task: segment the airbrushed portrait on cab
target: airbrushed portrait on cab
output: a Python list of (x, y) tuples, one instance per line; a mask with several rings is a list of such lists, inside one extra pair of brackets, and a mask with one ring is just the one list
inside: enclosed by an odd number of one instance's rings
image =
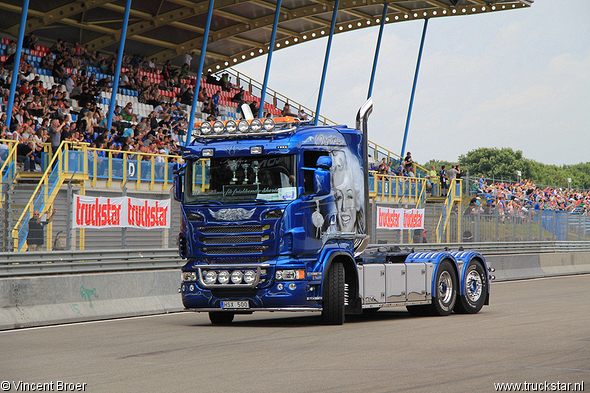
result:
[(320, 205), (320, 201), (316, 201), (316, 208), (311, 217), (313, 225), (316, 229), (316, 237), (321, 238), (324, 242), (331, 238), (338, 237), (352, 238), (357, 235), (366, 234), (364, 206), (364, 176), (360, 160), (346, 147), (340, 147), (330, 152), (331, 163), (330, 172), (331, 194), (332, 198), (326, 199), (334, 201), (329, 203)]

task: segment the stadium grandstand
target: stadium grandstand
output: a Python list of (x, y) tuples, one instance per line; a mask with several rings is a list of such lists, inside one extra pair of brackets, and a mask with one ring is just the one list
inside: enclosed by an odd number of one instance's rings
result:
[[(21, 1), (9, 0), (1, 3), (0, 36), (1, 131), (0, 162), (2, 173), (2, 192), (1, 247), (3, 251), (26, 251), (29, 223), (36, 211), (49, 217), (43, 249), (101, 249), (106, 244), (113, 248), (140, 248), (150, 243), (154, 247), (174, 247), (177, 218), (172, 217), (173, 228), (147, 231), (133, 228), (105, 231), (72, 227), (71, 204), (76, 195), (120, 197), (128, 194), (140, 198), (170, 199), (172, 167), (180, 161), (181, 149), (192, 127), (190, 114), (193, 98), (197, 98), (195, 121), (240, 119), (240, 104), (248, 104), (253, 111), (260, 107), (263, 84), (241, 74), (231, 67), (255, 57), (267, 55), (276, 4), (256, 1), (214, 1), (212, 26), (202, 74), (195, 72), (204, 32), (207, 3), (178, 0), (134, 2), (126, 20), (124, 2), (97, 0), (89, 2), (65, 1), (30, 1), (22, 42), (18, 39), (21, 24), (15, 22), (24, 15)], [(532, 2), (508, 0), (489, 3), (480, 0), (394, 1), (342, 3), (336, 17), (335, 33), (402, 21), (491, 12), (528, 7)], [(327, 36), (335, 4), (328, 2), (305, 1), (283, 1), (275, 44), (277, 50)], [(412, 184), (392, 173), (371, 180), (372, 197), (401, 202), (400, 195), (416, 201), (417, 195), (411, 195)], [(292, 110), (297, 116), (317, 118), (324, 123), (333, 122), (271, 89), (262, 104), (264, 115), (276, 116)], [(382, 146), (371, 144), (372, 157), (376, 162), (384, 158), (393, 168), (401, 165), (403, 159)], [(21, 57), (14, 97), (11, 93), (13, 64)], [(417, 165), (415, 175), (425, 181), (427, 171)], [(121, 40), (123, 19), (129, 22), (125, 40)], [(116, 53), (122, 41), (125, 49), (119, 64)], [(61, 133), (60, 140), (52, 140), (51, 135), (57, 128)], [(113, 85), (118, 74), (117, 91), (113, 93)], [(450, 203), (460, 198), (460, 193), (450, 198)], [(109, 113), (111, 103), (114, 108), (112, 120)], [(11, 104), (13, 113), (6, 113)]]

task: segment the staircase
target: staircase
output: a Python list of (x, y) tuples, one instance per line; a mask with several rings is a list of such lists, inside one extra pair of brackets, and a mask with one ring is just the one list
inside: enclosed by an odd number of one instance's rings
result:
[[(63, 141), (60, 146), (46, 166), (46, 170), (43, 174), (31, 173), (18, 173), (15, 179), (19, 184), (37, 184), (35, 188), (29, 193), (30, 197), (24, 206), (22, 212), (16, 220), (12, 231), (13, 251), (26, 251), (28, 247), (26, 240), (28, 235), (29, 221), (34, 211), (38, 210), (41, 215), (51, 210), (53, 202), (61, 187), (68, 172), (68, 164), (64, 157), (68, 157), (68, 154), (70, 142)], [(52, 240), (52, 222), (47, 224), (46, 237)], [(48, 250), (51, 250), (51, 244), (48, 244)]]

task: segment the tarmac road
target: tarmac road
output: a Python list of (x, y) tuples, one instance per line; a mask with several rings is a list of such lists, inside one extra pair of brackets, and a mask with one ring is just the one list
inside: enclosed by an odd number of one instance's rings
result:
[(263, 313), (236, 317), (232, 326), (217, 327), (210, 325), (207, 314), (184, 313), (0, 332), (0, 381), (7, 381), (11, 392), (34, 388), (57, 391), (66, 387), (88, 392), (495, 392), (494, 383), (522, 383), (521, 388), (531, 391), (565, 391), (568, 385), (590, 391), (590, 274), (565, 277), (496, 283), (492, 284), (491, 304), (475, 315), (452, 315), (448, 317), (412, 317), (404, 310), (380, 311), (373, 316), (351, 318), (342, 326), (319, 326), (319, 314)]

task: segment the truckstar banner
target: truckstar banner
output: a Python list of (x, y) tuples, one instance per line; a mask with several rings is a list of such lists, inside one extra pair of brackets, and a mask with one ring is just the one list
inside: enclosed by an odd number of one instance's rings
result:
[(92, 228), (97, 229), (119, 227), (129, 227), (147, 229), (153, 229), (170, 228), (171, 220), (171, 200), (155, 200), (126, 197), (107, 198), (103, 197), (94, 197), (74, 195), (73, 228)]
[(377, 228), (388, 229), (424, 229), (424, 209), (412, 209), (410, 210), (398, 208), (399, 209), (381, 207), (377, 206)]

